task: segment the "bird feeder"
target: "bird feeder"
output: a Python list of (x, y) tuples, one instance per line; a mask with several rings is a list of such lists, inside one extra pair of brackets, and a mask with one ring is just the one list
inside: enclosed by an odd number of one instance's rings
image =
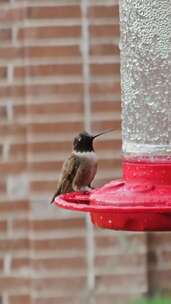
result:
[(100, 188), (94, 190), (89, 193), (70, 193), (62, 195), (56, 198), (54, 204), (66, 209), (78, 211), (89, 212), (93, 223), (100, 227), (119, 230), (150, 231), (167, 231), (171, 230), (171, 4), (169, 0), (146, 0), (142, 1), (136, 0), (120, 0), (120, 21), (121, 37), (120, 41), (121, 59), (122, 116), (123, 164), (123, 176), (121, 180), (112, 181)]

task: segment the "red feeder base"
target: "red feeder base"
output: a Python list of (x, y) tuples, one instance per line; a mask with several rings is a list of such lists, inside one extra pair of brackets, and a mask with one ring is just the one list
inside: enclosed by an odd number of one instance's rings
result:
[(77, 211), (90, 212), (92, 221), (96, 225), (100, 227), (118, 230), (143, 231), (171, 231), (171, 162), (167, 163), (160, 163), (138, 162), (124, 161), (123, 168), (124, 175), (123, 180), (113, 181), (100, 188), (94, 190), (89, 193), (79, 193), (77, 192), (69, 193), (56, 197), (54, 204), (66, 209)]

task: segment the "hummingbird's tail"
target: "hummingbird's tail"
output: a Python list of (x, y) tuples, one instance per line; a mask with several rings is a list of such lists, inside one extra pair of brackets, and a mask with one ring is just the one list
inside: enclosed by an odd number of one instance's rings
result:
[(56, 196), (60, 195), (59, 194), (57, 191), (52, 198), (50, 202), (51, 205), (55, 200)]

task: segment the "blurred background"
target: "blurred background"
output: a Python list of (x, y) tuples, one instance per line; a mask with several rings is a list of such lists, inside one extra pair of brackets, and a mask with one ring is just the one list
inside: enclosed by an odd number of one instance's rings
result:
[(49, 205), (50, 200), (55, 191), (57, 180), (63, 161), (71, 151), (73, 137), (81, 130), (88, 129), (95, 133), (113, 127), (115, 131), (98, 139), (95, 146), (99, 161), (98, 173), (93, 186), (98, 186), (121, 176), (121, 130), (120, 95), (119, 18), (118, 0), (90, 0), (0, 0), (0, 166), (1, 170), (0, 181), (0, 304), (82, 304), (86, 303), (111, 304), (127, 304), (134, 299), (146, 294), (153, 294), (155, 291), (169, 293), (171, 274), (171, 235), (167, 233), (133, 233), (104, 230), (92, 227), (84, 214), (71, 212)]

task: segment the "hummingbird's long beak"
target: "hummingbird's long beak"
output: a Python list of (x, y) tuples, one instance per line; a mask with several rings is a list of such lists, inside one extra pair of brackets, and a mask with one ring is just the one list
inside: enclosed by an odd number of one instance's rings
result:
[(105, 131), (104, 131), (93, 136), (93, 139), (104, 134), (114, 131), (114, 129), (110, 129)]

